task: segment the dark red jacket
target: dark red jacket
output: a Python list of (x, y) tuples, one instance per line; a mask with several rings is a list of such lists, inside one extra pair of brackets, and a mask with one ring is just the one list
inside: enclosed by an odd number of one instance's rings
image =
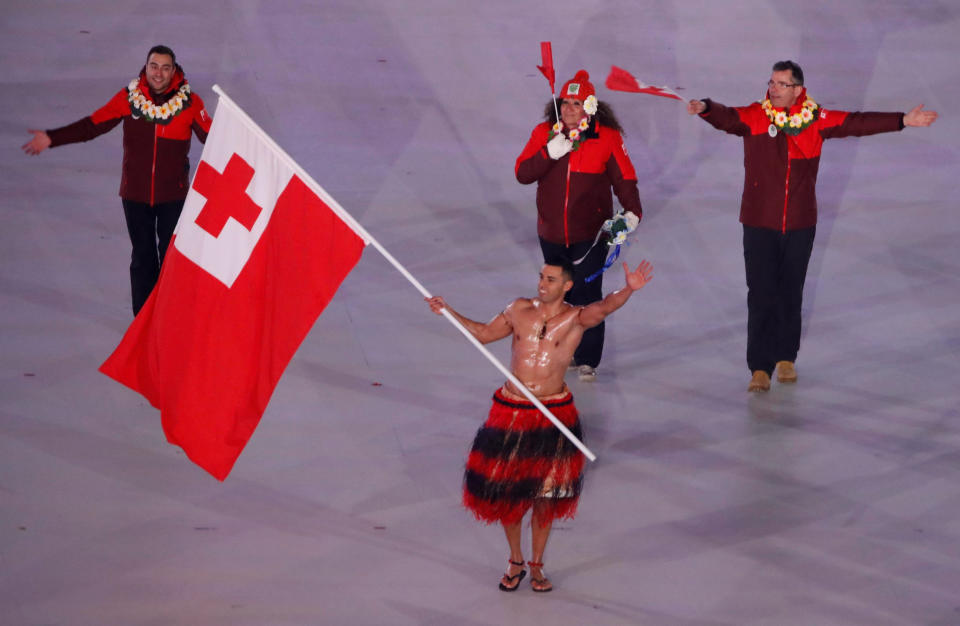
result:
[[(861, 113), (819, 109), (819, 117), (797, 135), (789, 135), (779, 130), (773, 138), (768, 131), (771, 123), (759, 102), (743, 107), (730, 108), (706, 99), (708, 109), (700, 116), (717, 129), (743, 137), (745, 178), (741, 205), (740, 220), (744, 225), (777, 230), (783, 232), (816, 226), (817, 220), (817, 206), (815, 190), (822, 144), (825, 139), (867, 135), (903, 129), (903, 113)], [(797, 102), (802, 102), (806, 97), (802, 93)]]
[(550, 158), (546, 148), (551, 126), (547, 121), (535, 127), (526, 146), (516, 162), (515, 173), (518, 181), (523, 184), (538, 183), (536, 198), (538, 214), (538, 235), (547, 241), (568, 246), (575, 243), (594, 240), (604, 221), (612, 217), (612, 189), (624, 209), (642, 217), (642, 210), (637, 187), (637, 178), (620, 133), (610, 128), (598, 125), (595, 118), (578, 148), (555, 161)]
[[(119, 195), (124, 199), (153, 205), (185, 198), (188, 191), (189, 164), (188, 157), (192, 132), (196, 133), (199, 140), (204, 143), (212, 121), (199, 95), (191, 92), (189, 102), (179, 114), (166, 124), (152, 122), (132, 115), (127, 88), (123, 88), (104, 106), (89, 116), (67, 126), (47, 131), (52, 141), (51, 147), (90, 140), (112, 129), (123, 121), (123, 150), (122, 173)], [(140, 71), (139, 90), (159, 106), (174, 96), (186, 80), (178, 67), (169, 89), (159, 96), (151, 94), (145, 78), (145, 71)]]

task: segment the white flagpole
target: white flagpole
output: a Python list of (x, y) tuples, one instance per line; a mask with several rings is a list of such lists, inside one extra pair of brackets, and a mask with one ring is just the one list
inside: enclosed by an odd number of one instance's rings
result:
[[(211, 88), (220, 96), (220, 102), (225, 103), (235, 111), (265, 143), (269, 145), (311, 190), (318, 195), (331, 210), (346, 223), (366, 242), (377, 250), (426, 298), (433, 297), (418, 281), (331, 196), (256, 124), (217, 84)], [(444, 309), (441, 314), (452, 324), (529, 400), (591, 461), (595, 461), (596, 457), (536, 396), (507, 369), (457, 320), (452, 316), (448, 310)]]

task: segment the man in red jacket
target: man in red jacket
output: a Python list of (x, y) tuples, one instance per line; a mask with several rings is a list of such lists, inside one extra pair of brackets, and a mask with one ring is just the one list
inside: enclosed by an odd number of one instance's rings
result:
[(204, 143), (212, 122), (199, 95), (192, 92), (181, 67), (176, 63), (174, 52), (167, 46), (157, 45), (149, 51), (146, 63), (139, 76), (122, 89), (104, 106), (91, 115), (64, 127), (46, 131), (31, 129), (34, 137), (21, 147), (27, 154), (36, 155), (48, 148), (93, 139), (123, 122), (123, 156), (120, 192), (132, 248), (130, 270), (133, 310), (135, 315), (144, 304), (159, 276), (159, 269), (188, 192), (189, 152), (192, 131)]
[[(535, 127), (515, 166), (516, 179), (523, 184), (537, 183), (536, 205), (538, 214), (537, 229), (545, 263), (553, 265), (576, 262), (573, 288), (566, 294), (565, 301), (575, 306), (584, 306), (602, 299), (602, 274), (589, 282), (584, 280), (602, 268), (608, 251), (604, 241), (593, 244), (603, 223), (613, 216), (611, 188), (624, 209), (642, 218), (642, 210), (637, 187), (637, 177), (624, 145), (621, 126), (608, 105), (596, 99), (595, 90), (586, 71), (580, 69), (574, 78), (565, 83), (555, 104), (560, 110), (560, 120), (556, 119), (554, 102), (548, 102), (544, 114), (546, 120)], [(573, 358), (581, 381), (593, 382), (602, 355), (605, 322), (585, 332)]]
[(826, 110), (807, 96), (802, 69), (793, 61), (781, 61), (773, 65), (766, 99), (761, 103), (731, 108), (710, 100), (690, 100), (687, 112), (699, 116), (718, 129), (743, 137), (745, 177), (740, 213), (748, 294), (748, 325), (747, 362), (752, 375), (747, 391), (768, 391), (774, 369), (780, 382), (791, 383), (797, 380), (795, 364), (800, 342), (802, 292), (815, 234), (817, 215), (815, 187), (822, 144), (825, 139), (868, 135), (902, 130), (906, 126), (930, 126), (938, 116), (936, 112), (922, 110), (922, 104), (907, 113), (867, 113)]

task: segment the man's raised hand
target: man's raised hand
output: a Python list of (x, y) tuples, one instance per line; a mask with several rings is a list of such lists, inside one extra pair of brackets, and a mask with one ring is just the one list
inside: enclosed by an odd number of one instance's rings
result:
[(706, 109), (706, 105), (703, 101), (699, 100), (690, 100), (687, 105), (687, 112), (691, 115), (697, 115), (703, 113)]
[(938, 116), (937, 112), (930, 110), (922, 110), (924, 105), (920, 104), (912, 109), (904, 115), (903, 122), (905, 126), (912, 126), (917, 127), (930, 126), (936, 120)]
[(651, 264), (644, 259), (638, 266), (636, 270), (631, 272), (626, 262), (623, 263), (626, 283), (632, 290), (636, 291), (652, 280), (652, 272), (653, 268)]
[(21, 147), (26, 154), (31, 155), (37, 155), (51, 146), (51, 140), (48, 134), (42, 130), (30, 129), (27, 131), (34, 134), (33, 138), (22, 146)]

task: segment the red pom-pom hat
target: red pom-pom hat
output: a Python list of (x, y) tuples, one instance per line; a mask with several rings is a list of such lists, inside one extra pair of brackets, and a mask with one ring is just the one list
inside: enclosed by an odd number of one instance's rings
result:
[(580, 69), (575, 76), (564, 84), (558, 96), (562, 99), (567, 98), (580, 100), (582, 103), (590, 96), (595, 94), (595, 90), (594, 86), (589, 80), (589, 75), (586, 70)]

